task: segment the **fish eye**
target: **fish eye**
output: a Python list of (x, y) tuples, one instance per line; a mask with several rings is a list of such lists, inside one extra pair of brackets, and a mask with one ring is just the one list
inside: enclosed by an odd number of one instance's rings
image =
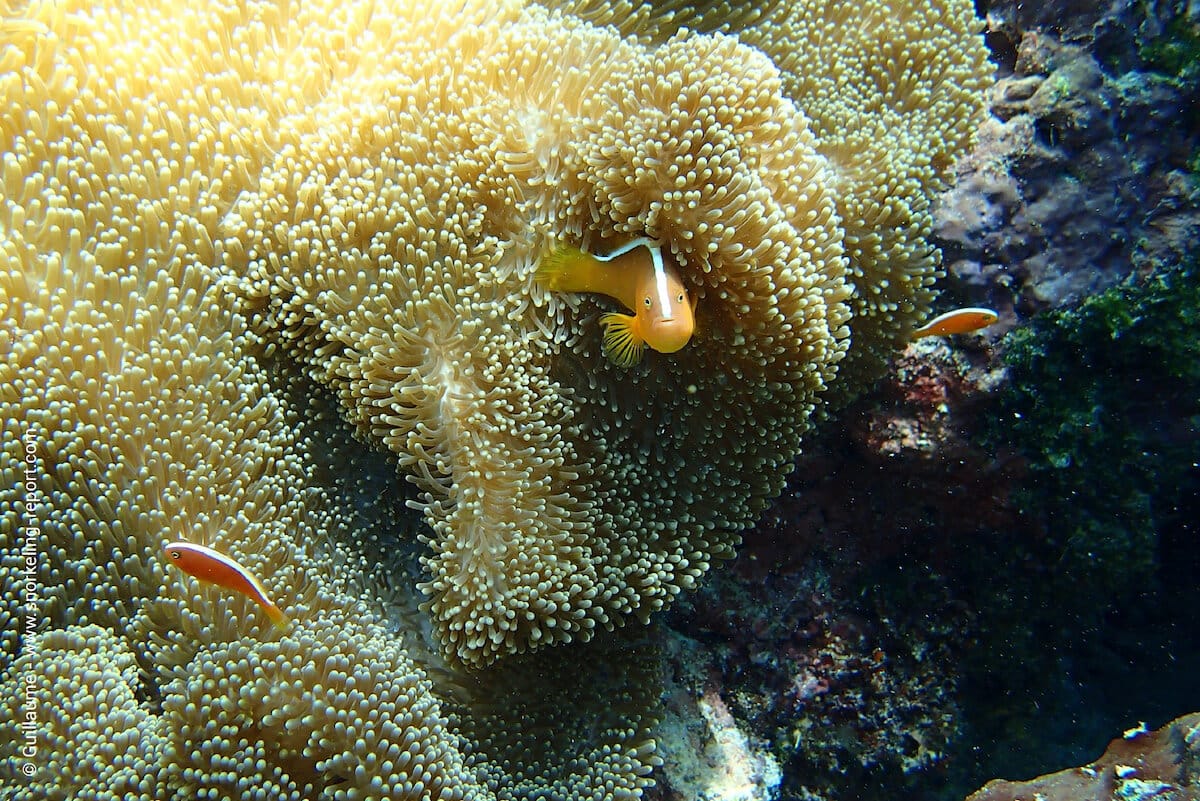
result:
[(181, 555), (180, 552), (176, 551), (172, 551), (170, 554), (171, 558), (177, 560), (179, 559)]
[(677, 296), (677, 302), (681, 304), (684, 302), (684, 295), (685, 294), (681, 293)]
[(648, 308), (652, 306), (652, 302), (651, 298), (647, 296), (647, 297), (644, 298), (644, 305)]

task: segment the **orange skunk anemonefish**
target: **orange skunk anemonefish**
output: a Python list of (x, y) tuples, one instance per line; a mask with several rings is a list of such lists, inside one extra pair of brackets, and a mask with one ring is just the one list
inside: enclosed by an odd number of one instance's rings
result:
[(684, 347), (692, 338), (695, 328), (695, 300), (690, 298), (677, 270), (667, 261), (661, 244), (643, 236), (603, 256), (585, 252), (575, 247), (563, 245), (544, 257), (535, 274), (535, 280), (551, 291), (574, 293), (581, 292), (604, 294), (618, 301), (633, 313), (606, 313), (599, 318), (604, 331), (602, 350), (615, 365), (629, 367), (639, 362), (646, 346), (662, 353), (673, 353)]
[(998, 314), (990, 309), (970, 307), (953, 310), (937, 316), (912, 332), (911, 338), (915, 339), (928, 336), (940, 336), (969, 333), (995, 323), (998, 319)]
[(230, 557), (206, 546), (180, 541), (167, 544), (164, 549), (171, 563), (186, 573), (200, 580), (242, 593), (257, 603), (277, 627), (286, 628), (289, 624), (289, 618), (268, 596), (260, 582), (242, 565)]

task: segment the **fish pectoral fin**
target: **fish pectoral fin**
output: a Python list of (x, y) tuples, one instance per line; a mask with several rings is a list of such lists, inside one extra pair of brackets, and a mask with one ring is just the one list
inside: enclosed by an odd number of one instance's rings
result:
[(635, 317), (618, 313), (606, 313), (600, 317), (600, 323), (605, 328), (602, 344), (603, 353), (616, 365), (627, 368), (636, 364), (641, 360), (646, 342), (634, 331)]

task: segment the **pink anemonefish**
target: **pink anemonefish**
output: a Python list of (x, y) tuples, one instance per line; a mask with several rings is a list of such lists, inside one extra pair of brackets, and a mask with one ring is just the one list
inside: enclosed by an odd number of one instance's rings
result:
[(211, 548), (193, 543), (178, 541), (166, 545), (164, 550), (172, 563), (184, 572), (200, 580), (242, 593), (257, 603), (276, 627), (285, 628), (289, 625), (289, 618), (268, 596), (260, 582), (242, 565), (230, 557)]
[(535, 279), (549, 290), (563, 292), (594, 292), (612, 297), (634, 312), (633, 314), (608, 313), (601, 316), (600, 321), (605, 330), (602, 343), (603, 352), (618, 366), (629, 367), (640, 361), (646, 345), (661, 353), (675, 353), (690, 341), (695, 329), (694, 307), (677, 271), (665, 262), (662, 245), (642, 236), (604, 256), (588, 253), (565, 244), (544, 257), (535, 274)]
[(998, 321), (998, 314), (990, 309), (971, 307), (967, 307), (954, 310), (937, 316), (912, 332), (911, 338), (915, 339), (928, 336), (941, 336), (968, 333), (988, 326)]

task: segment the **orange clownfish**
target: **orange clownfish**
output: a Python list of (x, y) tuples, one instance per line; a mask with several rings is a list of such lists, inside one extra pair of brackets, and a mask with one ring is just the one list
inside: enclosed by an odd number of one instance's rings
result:
[(268, 596), (260, 582), (242, 565), (230, 557), (215, 550), (199, 544), (180, 541), (167, 544), (164, 549), (171, 563), (186, 573), (200, 580), (242, 593), (257, 603), (277, 627), (286, 628), (290, 622), (288, 617)]
[(674, 353), (688, 343), (694, 332), (694, 306), (676, 270), (665, 262), (662, 245), (643, 236), (604, 256), (587, 253), (577, 248), (564, 245), (544, 257), (535, 274), (535, 279), (549, 290), (563, 292), (594, 292), (612, 297), (634, 312), (634, 314), (606, 313), (599, 320), (605, 330), (602, 345), (605, 354), (618, 366), (629, 367), (641, 360), (645, 345), (661, 353)]
[(939, 336), (968, 333), (988, 326), (998, 321), (998, 314), (994, 311), (984, 308), (968, 307), (951, 311), (937, 316), (912, 332), (911, 338), (915, 339), (928, 336)]

